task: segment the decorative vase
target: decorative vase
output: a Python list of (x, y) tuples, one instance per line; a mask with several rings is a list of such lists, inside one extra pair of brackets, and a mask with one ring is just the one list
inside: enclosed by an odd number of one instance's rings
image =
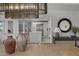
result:
[(27, 35), (25, 34), (19, 34), (17, 42), (17, 50), (20, 51), (25, 51), (26, 50), (27, 40)]
[(8, 55), (13, 54), (15, 51), (16, 45), (16, 41), (13, 37), (12, 39), (12, 36), (8, 36), (8, 37), (4, 42), (5, 50)]

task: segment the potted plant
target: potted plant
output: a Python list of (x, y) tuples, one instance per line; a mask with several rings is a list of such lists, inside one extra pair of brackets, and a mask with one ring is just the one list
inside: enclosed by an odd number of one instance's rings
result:
[(79, 33), (79, 28), (75, 26), (72, 27), (72, 33), (73, 31), (75, 38), (78, 31)]

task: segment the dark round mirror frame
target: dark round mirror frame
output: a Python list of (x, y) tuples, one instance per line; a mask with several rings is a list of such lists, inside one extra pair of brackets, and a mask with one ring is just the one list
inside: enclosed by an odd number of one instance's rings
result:
[[(65, 18), (61, 18), (63, 19), (59, 20), (58, 25), (58, 29), (59, 27), (62, 33), (63, 31), (65, 33), (70, 31), (72, 27), (72, 23), (69, 19)], [(65, 31), (60, 28), (60, 23), (63, 21), (65, 21), (69, 22), (70, 26), (68, 30)]]

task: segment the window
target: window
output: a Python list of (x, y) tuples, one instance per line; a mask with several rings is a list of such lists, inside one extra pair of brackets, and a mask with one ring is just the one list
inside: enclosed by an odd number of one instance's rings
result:
[(19, 21), (19, 33), (23, 33), (23, 22)]
[(23, 24), (19, 24), (19, 33), (22, 33), (23, 31)]
[(12, 34), (13, 32), (13, 21), (8, 21), (8, 29), (11, 30)]
[(25, 27), (23, 28), (25, 28), (25, 32), (28, 32), (28, 25), (29, 24), (25, 23)]
[(31, 31), (31, 22), (21, 21), (19, 21), (19, 33), (27, 33)]
[(0, 21), (0, 34), (3, 30), (3, 23), (4, 22)]

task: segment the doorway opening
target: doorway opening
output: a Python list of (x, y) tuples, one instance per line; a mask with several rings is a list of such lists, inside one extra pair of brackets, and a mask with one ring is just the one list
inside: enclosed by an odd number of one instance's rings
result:
[(48, 21), (38, 21), (34, 22), (31, 23), (33, 23), (32, 28), (33, 26), (32, 31), (34, 31), (39, 32), (37, 31), (41, 32), (41, 43), (49, 43), (50, 41), (48, 35)]

